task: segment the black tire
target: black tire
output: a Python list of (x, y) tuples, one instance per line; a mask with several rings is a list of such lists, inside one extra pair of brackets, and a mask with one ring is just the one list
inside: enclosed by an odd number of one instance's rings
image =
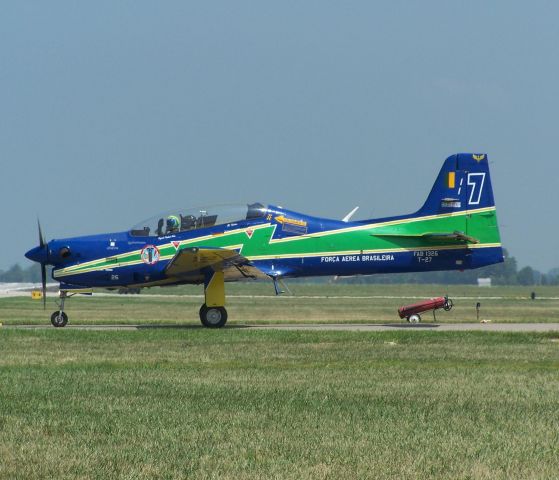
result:
[(68, 322), (68, 317), (66, 313), (65, 312), (55, 311), (51, 316), (51, 322), (54, 327), (65, 327)]
[(202, 325), (207, 328), (222, 328), (226, 323), (228, 318), (226, 309), (223, 307), (207, 307), (206, 304), (203, 304), (200, 309), (199, 314)]

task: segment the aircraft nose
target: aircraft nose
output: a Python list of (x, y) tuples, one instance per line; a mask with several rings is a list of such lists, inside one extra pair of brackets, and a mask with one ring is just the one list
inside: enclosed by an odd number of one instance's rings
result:
[(33, 248), (25, 253), (25, 257), (33, 261), (44, 264), (48, 262), (48, 248), (45, 244), (44, 246), (38, 246)]

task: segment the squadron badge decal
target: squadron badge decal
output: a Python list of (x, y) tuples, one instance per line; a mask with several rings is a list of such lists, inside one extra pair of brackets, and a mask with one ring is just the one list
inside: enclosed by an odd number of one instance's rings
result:
[(154, 265), (159, 261), (160, 257), (160, 253), (157, 247), (153, 245), (146, 245), (141, 252), (141, 258), (144, 263), (150, 265)]

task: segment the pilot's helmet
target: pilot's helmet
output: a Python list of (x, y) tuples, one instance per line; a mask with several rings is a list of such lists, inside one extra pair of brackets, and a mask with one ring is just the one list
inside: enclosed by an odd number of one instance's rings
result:
[(179, 220), (177, 216), (172, 215), (167, 217), (167, 229), (170, 230), (174, 230), (179, 228)]

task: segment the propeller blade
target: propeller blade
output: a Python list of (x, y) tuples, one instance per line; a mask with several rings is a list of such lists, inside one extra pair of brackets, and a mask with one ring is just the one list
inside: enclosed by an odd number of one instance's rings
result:
[(45, 311), (46, 309), (46, 265), (42, 263), (41, 264), (41, 273), (42, 289), (43, 305)]
[(39, 243), (40, 247), (43, 247), (45, 244), (44, 238), (43, 236), (41, 227), (39, 219), (37, 219), (39, 235)]
[[(45, 263), (41, 263), (41, 276), (42, 288), (43, 306), (46, 311), (46, 267)], [(37, 220), (39, 236), (39, 246), (42, 248), (47, 248), (42, 231), (40, 221), (38, 218)]]

